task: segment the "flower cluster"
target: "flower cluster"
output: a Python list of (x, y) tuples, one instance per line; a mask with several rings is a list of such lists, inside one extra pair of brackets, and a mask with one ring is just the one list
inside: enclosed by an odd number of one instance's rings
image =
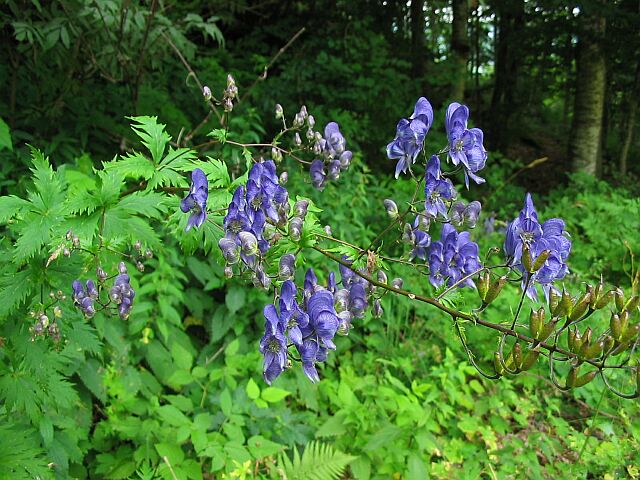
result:
[(133, 300), (135, 296), (135, 292), (130, 285), (130, 278), (127, 272), (127, 268), (123, 261), (119, 263), (119, 274), (116, 276), (113, 287), (109, 290), (109, 294), (111, 301), (118, 305), (118, 312), (121, 318), (125, 319), (128, 318), (133, 304)]
[(456, 192), (450, 179), (443, 177), (440, 167), (440, 158), (434, 154), (427, 163), (425, 175), (425, 211), (430, 217), (435, 218), (439, 216), (443, 218), (447, 218), (447, 207), (444, 200), (450, 201), (455, 197)]
[(451, 223), (458, 228), (468, 227), (466, 228), (474, 228), (476, 227), (481, 210), (481, 204), (477, 201), (473, 201), (466, 205), (461, 201), (456, 201), (451, 207), (449, 218)]
[[(345, 335), (349, 332), (353, 318), (361, 318), (369, 305), (367, 298), (373, 291), (373, 285), (363, 278), (355, 273), (349, 268), (341, 264), (339, 268), (341, 278), (342, 288), (335, 291), (336, 302), (335, 303), (336, 309), (341, 320), (340, 327), (340, 333)], [(352, 263), (345, 256), (342, 260)]]
[[(478, 246), (475, 242), (471, 241), (469, 232), (458, 233), (452, 225), (447, 223), (442, 225), (441, 239), (432, 244), (429, 255), (430, 281), (434, 286), (441, 286), (445, 281), (449, 287), (458, 282), (463, 286), (469, 286), (473, 288), (475, 285), (471, 277), (473, 273), (477, 273), (482, 266), (478, 256), (479, 252)], [(463, 277), (469, 277), (462, 281)]]
[(347, 170), (350, 164), (352, 157), (352, 152), (346, 149), (346, 142), (344, 136), (342, 135), (336, 122), (331, 122), (326, 125), (323, 138), (319, 132), (315, 132), (315, 143), (313, 148), (315, 154), (321, 156), (321, 158), (317, 158), (311, 163), (310, 174), (313, 186), (318, 189), (323, 189), (327, 180), (337, 180), (341, 172)]
[(398, 160), (395, 171), (395, 177), (398, 178), (401, 172), (405, 173), (415, 161), (423, 147), (424, 140), (433, 122), (433, 109), (427, 98), (421, 97), (415, 105), (413, 114), (407, 119), (401, 119), (397, 125), (396, 135), (393, 141), (387, 145), (387, 154), (389, 158)]
[(445, 127), (449, 143), (449, 150), (448, 155), (454, 166), (462, 165), (464, 169), (465, 179), (465, 183), (468, 189), (470, 178), (477, 183), (483, 183), (486, 181), (477, 175), (477, 172), (484, 168), (487, 158), (487, 154), (483, 144), (483, 132), (478, 128), (467, 129), (467, 124), (469, 116), (469, 109), (464, 105), (454, 102), (447, 109), (445, 121)]
[(73, 295), (72, 297), (74, 302), (82, 311), (86, 318), (90, 318), (94, 316), (96, 312), (94, 305), (95, 298), (98, 298), (98, 291), (93, 280), (87, 280), (84, 286), (81, 281), (76, 280), (72, 282)]
[(421, 214), (416, 216), (413, 224), (405, 223), (402, 239), (405, 243), (410, 245), (412, 249), (409, 255), (409, 260), (412, 261), (416, 258), (423, 260), (427, 259), (428, 249), (431, 244), (431, 238), (427, 231), (429, 230), (430, 222), (429, 218), (426, 214)]
[(294, 283), (290, 280), (285, 281), (281, 288), (278, 302), (279, 312), (273, 304), (266, 305), (264, 309), (265, 325), (265, 333), (260, 342), (260, 352), (264, 355), (263, 374), (266, 382), (270, 384), (290, 365), (288, 358), (288, 341), (296, 348), (300, 356), (304, 372), (312, 382), (317, 382), (319, 378), (315, 364), (326, 360), (328, 349), (335, 349), (333, 338), (338, 330), (339, 320), (334, 307), (334, 297), (330, 291), (312, 283), (310, 278), (315, 276), (311, 269), (305, 281), (304, 301), (301, 305), (296, 299), (297, 289)]
[[(536, 299), (535, 283), (540, 284), (547, 296), (554, 281), (564, 278), (568, 271), (566, 261), (571, 251), (571, 242), (567, 237), (564, 221), (558, 218), (552, 218), (540, 225), (537, 214), (530, 194), (527, 194), (524, 207), (517, 218), (510, 223), (507, 228), (504, 250), (510, 265), (514, 266), (524, 273), (523, 287), (528, 284), (527, 295), (531, 298)], [(536, 272), (524, 266), (538, 264)]]
[(197, 168), (192, 171), (192, 184), (190, 188), (189, 193), (181, 202), (180, 207), (183, 213), (192, 212), (187, 222), (186, 231), (188, 231), (193, 227), (199, 228), (203, 224), (207, 217), (206, 210), (208, 195), (208, 183), (207, 178), (203, 171)]
[(228, 266), (237, 264), (241, 259), (254, 273), (254, 281), (263, 287), (268, 288), (271, 281), (261, 265), (260, 256), (268, 251), (270, 247), (269, 239), (272, 239), (275, 233), (275, 225), (281, 226), (286, 224), (290, 208), (288, 201), (288, 192), (279, 182), (276, 172), (275, 162), (269, 161), (254, 164), (249, 172), (247, 185), (238, 187), (234, 193), (223, 223), (225, 235), (219, 242), (219, 246)]

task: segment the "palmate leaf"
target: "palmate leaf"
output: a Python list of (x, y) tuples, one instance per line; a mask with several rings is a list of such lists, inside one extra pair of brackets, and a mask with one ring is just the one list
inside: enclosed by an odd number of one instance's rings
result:
[(167, 211), (169, 200), (166, 195), (156, 192), (139, 191), (124, 197), (117, 203), (117, 208), (127, 212), (132, 215), (140, 215), (151, 218), (160, 218)]
[(25, 208), (29, 206), (29, 202), (28, 201), (15, 196), (6, 196), (0, 197), (0, 224), (6, 223), (8, 220), (17, 215)]
[(293, 460), (289, 459), (288, 455), (282, 454), (278, 457), (278, 463), (280, 467), (284, 469), (287, 479), (330, 480), (335, 480), (341, 478), (345, 469), (348, 464), (357, 458), (341, 452), (328, 445), (321, 442), (313, 441), (306, 446), (302, 456), (300, 456), (296, 447), (294, 445)]
[(8, 315), (14, 311), (20, 304), (31, 292), (35, 282), (32, 278), (31, 270), (27, 269), (16, 273), (8, 273), (0, 277), (0, 324), (6, 319)]
[(171, 140), (171, 136), (165, 131), (165, 125), (157, 123), (157, 117), (153, 116), (139, 116), (137, 117), (126, 117), (134, 121), (132, 128), (140, 138), (142, 142), (147, 148), (151, 154), (154, 163), (158, 164), (162, 158), (167, 143)]
[(155, 164), (140, 153), (132, 152), (108, 162), (104, 162), (103, 165), (106, 172), (114, 172), (124, 178), (140, 179), (149, 180), (155, 174)]
[(2, 449), (0, 447), (0, 478), (13, 479), (17, 480), (39, 478), (54, 478), (54, 472), (47, 467), (48, 462), (42, 449), (38, 447), (39, 441), (37, 433), (24, 425), (15, 425), (0, 424), (0, 438), (9, 440), (11, 441), (3, 441)]

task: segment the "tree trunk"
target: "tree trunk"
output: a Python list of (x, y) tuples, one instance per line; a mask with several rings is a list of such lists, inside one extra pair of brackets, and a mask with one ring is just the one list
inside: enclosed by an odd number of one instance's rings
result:
[(631, 145), (633, 140), (638, 106), (638, 96), (640, 93), (640, 62), (638, 62), (636, 69), (634, 87), (630, 93), (627, 100), (627, 120), (626, 129), (619, 161), (619, 172), (622, 176), (626, 175), (628, 167), (628, 157)]
[(470, 51), (467, 24), (468, 24), (469, 8), (468, 0), (452, 0), (452, 8), (453, 14), (451, 40), (451, 45), (453, 69), (453, 78), (450, 96), (452, 100), (463, 103), (464, 97), (467, 72), (467, 65)]
[(423, 10), (424, 6), (424, 0), (411, 0), (410, 12), (411, 30), (411, 43), (412, 59), (413, 63), (412, 68), (413, 78), (422, 85), (424, 82), (426, 56), (425, 39), (426, 41), (425, 30), (425, 15)]
[(584, 12), (583, 31), (578, 41), (576, 87), (574, 106), (574, 112), (569, 143), (569, 154), (574, 172), (580, 171), (596, 176), (601, 148), (603, 115), (606, 85), (606, 67), (604, 51), (601, 44), (605, 29), (605, 19)]
[(517, 110), (517, 82), (521, 58), (518, 52), (523, 40), (524, 20), (524, 1), (498, 0), (495, 3), (497, 22), (495, 57), (495, 79), (491, 105), (491, 115), (492, 121), (489, 140), (492, 148), (502, 149), (509, 143), (510, 129), (509, 130), (510, 119)]

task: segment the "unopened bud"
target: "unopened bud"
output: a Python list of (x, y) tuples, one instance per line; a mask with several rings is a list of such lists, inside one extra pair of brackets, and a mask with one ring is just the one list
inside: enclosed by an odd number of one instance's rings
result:
[(385, 199), (384, 201), (384, 205), (387, 213), (389, 217), (394, 219), (397, 218), (398, 214), (398, 209), (397, 205), (393, 200), (389, 199)]
[(339, 322), (337, 332), (339, 335), (346, 336), (348, 335), (351, 328), (351, 323), (353, 316), (349, 311), (341, 311), (338, 315)]
[(386, 273), (382, 270), (378, 270), (377, 274), (377, 278), (378, 282), (385, 284), (387, 284), (388, 280)]
[(402, 289), (403, 285), (403, 279), (399, 277), (395, 278), (394, 278), (391, 283), (392, 287), (396, 288), (397, 289)]
[(281, 280), (287, 280), (293, 277), (295, 273), (295, 256), (289, 253), (282, 256), (279, 263), (279, 276)]
[(53, 310), (54, 315), (57, 319), (58, 318), (62, 317), (62, 311), (60, 307), (59, 306), (55, 306)]
[(212, 93), (209, 87), (208, 86), (204, 86), (203, 88), (203, 92), (202, 92), (204, 100), (208, 102), (212, 97)]
[(315, 119), (313, 115), (308, 115), (307, 120), (307, 122), (310, 128), (313, 128), (315, 125)]
[(251, 232), (241, 231), (238, 235), (241, 245), (242, 252), (246, 255), (251, 256), (255, 255), (259, 252), (257, 238)]
[(39, 321), (45, 329), (49, 324), (49, 319), (47, 315), (43, 314), (39, 316)]
[(281, 185), (285, 185), (288, 181), (288, 172), (285, 171), (281, 173), (279, 177), (279, 184)]
[(280, 119), (283, 118), (284, 114), (283, 108), (280, 104), (276, 104), (275, 109), (275, 117), (276, 119)]
[(224, 274), (225, 278), (229, 279), (233, 277), (233, 275), (234, 275), (232, 266), (228, 265), (227, 264), (224, 268)]
[(315, 133), (312, 128), (308, 128), (305, 135), (308, 141), (312, 141), (315, 137)]
[(225, 97), (223, 103), (223, 108), (226, 113), (232, 112), (233, 108), (233, 102), (231, 98), (227, 97)]
[(136, 265), (136, 269), (140, 272), (144, 272), (145, 268), (144, 264), (141, 262), (137, 262)]
[(68, 230), (66, 233), (65, 237), (67, 241), (71, 241), (72, 237), (73, 239), (73, 234), (72, 230)]
[(332, 236), (332, 231), (330, 225), (326, 225), (324, 228), (324, 231), (327, 236)]
[(142, 246), (140, 240), (137, 240), (134, 245), (134, 249), (137, 251), (140, 251)]
[(296, 132), (294, 136), (294, 142), (296, 146), (301, 146), (302, 144), (302, 140), (298, 132)]
[(54, 292), (50, 292), (49, 294), (49, 298), (53, 299), (55, 298), (55, 294)]
[(296, 202), (295, 203), (293, 208), (294, 214), (294, 216), (299, 217), (303, 219), (306, 216), (309, 204), (310, 203), (306, 200), (300, 200)]
[(273, 146), (271, 152), (271, 156), (274, 162), (278, 163), (282, 161), (282, 154), (278, 147)]
[(145, 251), (145, 254), (144, 254), (147, 259), (151, 259), (153, 257), (153, 253), (151, 249), (147, 248)]
[(383, 315), (384, 311), (381, 305), (381, 303), (380, 299), (375, 299), (374, 302), (373, 306), (372, 313), (375, 318), (379, 318)]
[(229, 73), (227, 76), (227, 87), (229, 87), (235, 85), (235, 81), (233, 76)]
[(297, 217), (293, 217), (289, 223), (289, 234), (292, 240), (296, 241), (300, 240), (302, 234), (303, 220), (299, 217), (295, 216)]
[(70, 257), (71, 253), (69, 249), (65, 247), (63, 250), (63, 256), (68, 257)]
[(224, 237), (219, 240), (218, 245), (227, 264), (232, 265), (239, 261), (239, 251), (240, 247), (236, 244), (234, 240)]
[(103, 282), (108, 276), (106, 272), (100, 267), (98, 267), (96, 271), (96, 276), (99, 282)]
[(127, 272), (127, 268), (124, 262), (120, 262), (118, 265), (118, 270), (120, 274), (126, 274)]

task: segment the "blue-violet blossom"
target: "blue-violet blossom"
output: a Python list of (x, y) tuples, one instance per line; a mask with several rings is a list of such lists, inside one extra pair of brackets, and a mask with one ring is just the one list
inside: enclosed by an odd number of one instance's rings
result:
[(465, 183), (468, 189), (469, 183), (469, 177), (479, 184), (486, 181), (482, 178), (475, 174), (484, 168), (487, 158), (487, 154), (483, 144), (483, 132), (478, 128), (467, 129), (467, 123), (469, 115), (469, 108), (454, 101), (454, 103), (450, 104), (446, 112), (445, 125), (447, 135), (449, 142), (449, 151), (448, 155), (454, 165), (462, 164), (464, 168), (465, 178)]
[(180, 208), (184, 213), (193, 212), (190, 216), (185, 230), (188, 231), (193, 227), (199, 228), (204, 222), (206, 218), (206, 207), (208, 196), (208, 182), (206, 176), (202, 170), (197, 168), (191, 172), (192, 184), (188, 195), (181, 201)]
[[(478, 246), (475, 242), (471, 241), (469, 232), (458, 233), (453, 226), (447, 223), (442, 225), (441, 239), (432, 244), (429, 256), (430, 276), (430, 282), (435, 286), (441, 286), (446, 280), (446, 284), (450, 286), (481, 268), (481, 264), (478, 256), (479, 250)], [(461, 286), (476, 286), (470, 276), (461, 282)]]

